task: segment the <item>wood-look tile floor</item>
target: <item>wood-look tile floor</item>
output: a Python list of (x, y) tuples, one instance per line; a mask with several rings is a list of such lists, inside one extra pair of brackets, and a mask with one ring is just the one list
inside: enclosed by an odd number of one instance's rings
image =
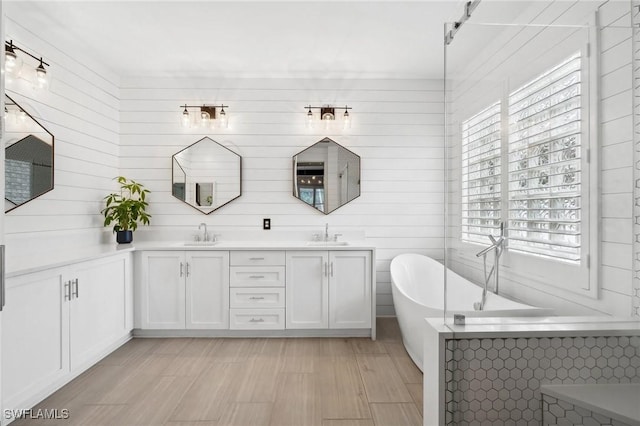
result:
[(75, 425), (90, 426), (94, 425), (242, 426), (422, 426), (422, 374), (405, 352), (395, 318), (378, 318), (378, 340), (359, 338), (226, 339), (184, 338), (160, 339), (133, 339), (45, 400), (33, 408), (69, 410), (69, 418), (65, 420), (18, 420), (13, 425)]

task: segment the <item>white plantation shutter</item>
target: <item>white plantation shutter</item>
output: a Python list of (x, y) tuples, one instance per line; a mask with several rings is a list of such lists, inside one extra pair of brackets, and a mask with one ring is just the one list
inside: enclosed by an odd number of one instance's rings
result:
[(466, 120), (462, 124), (462, 224), (461, 236), (463, 241), (486, 243), (488, 234), (497, 235), (501, 218), (501, 104), (497, 102), (481, 112)]
[(581, 131), (581, 56), (577, 53), (559, 65), (510, 94), (508, 98), (509, 133), (508, 148), (508, 239), (509, 249), (571, 261), (579, 261), (581, 253), (581, 209), (583, 201), (581, 195), (581, 159), (583, 154)]

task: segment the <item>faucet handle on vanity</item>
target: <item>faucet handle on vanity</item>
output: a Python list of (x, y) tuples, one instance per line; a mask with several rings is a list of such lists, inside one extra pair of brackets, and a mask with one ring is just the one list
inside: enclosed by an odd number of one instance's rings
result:
[(337, 233), (335, 235), (334, 233), (333, 240), (335, 242), (337, 242), (338, 241), (338, 237), (343, 235), (344, 234)]

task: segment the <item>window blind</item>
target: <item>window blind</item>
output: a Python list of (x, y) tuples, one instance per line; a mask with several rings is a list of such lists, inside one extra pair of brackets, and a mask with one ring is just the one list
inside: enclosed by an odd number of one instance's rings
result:
[(509, 133), (508, 148), (508, 243), (510, 249), (571, 261), (580, 261), (581, 231), (581, 156), (581, 58), (579, 52), (562, 63), (510, 94), (508, 98)]
[(501, 114), (500, 101), (462, 122), (462, 172), (461, 185), (462, 189), (461, 238), (465, 241), (486, 243), (488, 235), (498, 235), (501, 218)]

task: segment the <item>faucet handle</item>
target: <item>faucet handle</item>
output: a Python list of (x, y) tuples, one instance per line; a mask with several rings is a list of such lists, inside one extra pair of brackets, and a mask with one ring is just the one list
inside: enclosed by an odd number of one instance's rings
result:
[(312, 241), (320, 241), (320, 235), (319, 233), (316, 233), (312, 234)]
[(220, 235), (222, 234), (211, 234), (211, 241), (214, 242), (218, 241), (218, 237), (222, 236)]
[(338, 241), (338, 237), (343, 235), (344, 234), (337, 233), (335, 235), (334, 233), (333, 240), (335, 242), (337, 242)]

